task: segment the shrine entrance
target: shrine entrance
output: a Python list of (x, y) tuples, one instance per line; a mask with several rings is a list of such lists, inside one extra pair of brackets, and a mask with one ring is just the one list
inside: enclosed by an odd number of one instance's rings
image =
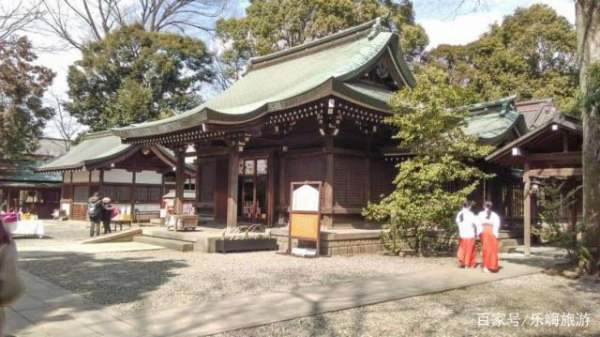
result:
[(267, 208), (268, 158), (242, 158), (239, 163), (238, 202), (238, 215), (240, 222), (245, 222), (253, 224), (266, 224), (267, 220)]

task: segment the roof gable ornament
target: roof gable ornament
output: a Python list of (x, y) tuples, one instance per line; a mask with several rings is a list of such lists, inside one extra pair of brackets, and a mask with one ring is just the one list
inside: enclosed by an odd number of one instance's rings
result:
[[(368, 36), (368, 39), (371, 40), (376, 37), (379, 33), (386, 30), (382, 23), (382, 17), (377, 17), (371, 29), (371, 31)], [(383, 20), (387, 21), (387, 17)], [(389, 13), (388, 16), (389, 18)]]

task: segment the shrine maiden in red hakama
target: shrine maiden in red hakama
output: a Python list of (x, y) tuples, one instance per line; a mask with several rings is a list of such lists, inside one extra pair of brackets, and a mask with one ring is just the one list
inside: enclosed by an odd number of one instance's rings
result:
[(461, 268), (465, 267), (472, 268), (476, 266), (476, 253), (475, 249), (476, 225), (477, 219), (475, 215), (471, 210), (472, 203), (467, 201), (463, 205), (461, 211), (457, 214), (456, 221), (459, 231), (459, 244), (457, 254), (458, 261)]
[(478, 214), (478, 224), (477, 231), (480, 238), (482, 249), (482, 264), (484, 272), (498, 272), (498, 239), (500, 224), (500, 219), (498, 215), (490, 209), (492, 208), (492, 202), (486, 202), (484, 210)]

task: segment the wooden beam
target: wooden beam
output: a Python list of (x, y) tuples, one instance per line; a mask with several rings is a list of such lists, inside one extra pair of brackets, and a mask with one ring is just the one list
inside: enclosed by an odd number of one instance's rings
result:
[(175, 213), (179, 215), (183, 214), (183, 207), (185, 170), (185, 148), (177, 148), (175, 154), (176, 152), (176, 173), (175, 208)]
[(227, 207), (227, 219), (226, 224), (228, 228), (232, 228), (237, 226), (238, 200), (238, 190), (239, 168), (239, 151), (237, 146), (232, 146), (229, 152), (228, 186)]
[[(201, 200), (201, 189), (200, 187), (201, 183), (201, 179), (202, 173), (201, 175), (202, 165), (200, 157), (196, 157), (196, 169), (195, 186), (196, 202), (200, 202)], [(196, 150), (199, 146), (198, 142), (195, 146)]]
[[(333, 136), (326, 136), (325, 141), (326, 156), (325, 159), (326, 163), (325, 168), (325, 180), (321, 190), (324, 195), (322, 209), (332, 209), (334, 205), (334, 188), (333, 184), (334, 180), (334, 170), (335, 160), (333, 148), (334, 147)], [(326, 228), (333, 228), (333, 215), (324, 215), (322, 219), (322, 226)]]
[(564, 152), (542, 153), (531, 153), (526, 156), (526, 159), (530, 162), (542, 162), (546, 163), (559, 162), (571, 162), (574, 164), (581, 163), (581, 152), (577, 151), (575, 152)]
[[(531, 192), (531, 182), (529, 176), (523, 176), (524, 184), (524, 195), (523, 193), (524, 206), (523, 210), (524, 214), (524, 252), (526, 256), (529, 256), (531, 251)], [(525, 165), (525, 170), (529, 169), (529, 165), (527, 162)]]
[(523, 178), (540, 177), (561, 177), (582, 176), (582, 168), (557, 168), (535, 169), (529, 169), (528, 165), (523, 175)]
[(132, 171), (132, 182), (130, 192), (130, 215), (132, 220), (133, 218), (135, 213), (134, 211), (136, 203), (136, 199), (137, 195), (136, 196), (137, 191), (136, 180), (136, 171)]

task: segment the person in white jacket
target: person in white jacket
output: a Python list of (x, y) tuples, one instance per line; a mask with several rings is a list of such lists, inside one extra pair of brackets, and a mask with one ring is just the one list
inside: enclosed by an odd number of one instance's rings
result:
[(499, 268), (498, 265), (498, 240), (500, 225), (500, 217), (492, 210), (493, 204), (489, 201), (484, 204), (484, 210), (478, 214), (477, 229), (477, 233), (480, 238), (482, 249), (482, 266), (484, 272), (497, 272)]
[(475, 247), (476, 233), (477, 219), (475, 215), (471, 210), (473, 203), (470, 201), (465, 201), (462, 208), (458, 213), (455, 220), (458, 227), (459, 235), (459, 244), (457, 254), (458, 262), (460, 268), (474, 268), (476, 264), (476, 254)]

